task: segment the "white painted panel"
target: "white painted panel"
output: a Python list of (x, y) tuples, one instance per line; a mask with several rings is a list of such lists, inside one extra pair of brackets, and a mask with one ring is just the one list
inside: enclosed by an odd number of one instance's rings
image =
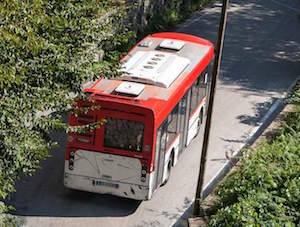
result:
[(180, 136), (177, 136), (175, 139), (175, 141), (173, 141), (172, 146), (170, 146), (166, 153), (164, 166), (163, 181), (163, 183), (166, 179), (167, 175), (167, 171), (168, 165), (170, 158), (172, 152), (171, 152), (174, 148), (174, 159), (178, 160), (178, 153), (180, 138)]
[(78, 150), (75, 152), (74, 165), (73, 170), (69, 170), (69, 168), (66, 168), (66, 172), (76, 175), (87, 176), (100, 179), (105, 179), (113, 181), (117, 181), (127, 183), (137, 184), (144, 185), (148, 184), (145, 182), (141, 182), (141, 164), (139, 159), (122, 156), (89, 151), (83, 150)]
[(148, 198), (146, 199), (150, 200), (151, 199), (153, 194), (155, 190), (154, 185), (155, 187), (155, 180), (154, 182), (155, 176), (155, 172), (153, 172), (149, 174), (149, 185)]
[[(147, 200), (151, 198), (152, 193), (149, 192), (149, 188), (147, 187), (133, 184), (129, 184), (125, 183), (115, 182), (115, 185), (118, 185), (118, 187), (113, 187), (102, 185), (94, 184), (91, 182), (99, 180), (96, 178), (85, 176), (76, 175), (65, 173), (64, 179), (64, 183), (66, 187), (79, 190), (86, 191), (103, 194), (110, 194), (122, 197), (130, 198), (140, 200)], [(101, 181), (110, 184), (111, 182), (103, 180)]]
[(197, 133), (197, 128), (199, 120), (199, 115), (202, 108), (204, 109), (204, 104), (200, 105), (199, 105), (192, 116), (189, 120), (189, 125), (187, 141), (187, 146), (195, 136)]
[(175, 144), (176, 144), (175, 147), (176, 145), (175, 149), (174, 162), (174, 167), (176, 165), (179, 157), (179, 147), (180, 139), (181, 135), (179, 133), (177, 140)]
[(83, 150), (77, 150), (75, 154), (73, 170), (69, 170), (69, 161), (65, 160), (65, 168), (64, 183), (66, 187), (80, 190), (106, 194), (111, 194), (119, 196), (141, 200), (147, 200), (151, 198), (153, 191), (153, 174), (146, 173), (146, 182), (141, 182), (141, 164), (139, 159), (115, 155)]

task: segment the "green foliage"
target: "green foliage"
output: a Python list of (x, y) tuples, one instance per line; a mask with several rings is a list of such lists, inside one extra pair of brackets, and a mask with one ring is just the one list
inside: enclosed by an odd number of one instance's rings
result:
[[(126, 20), (127, 16), (127, 6), (116, 0), (63, 0), (59, 1), (49, 0), (5, 0), (0, 2), (0, 131), (0, 200), (4, 201), (10, 193), (14, 191), (14, 183), (21, 174), (32, 174), (39, 166), (39, 161), (49, 156), (48, 149), (55, 144), (49, 140), (49, 133), (54, 130), (66, 128), (59, 113), (69, 109), (80, 92), (82, 84), (86, 81), (94, 80), (101, 75), (109, 77), (118, 75), (117, 66), (129, 39), (134, 35), (128, 28)], [(1, 208), (0, 213), (7, 211)]]
[(298, 82), (295, 89), (294, 90), (289, 96), (287, 100), (287, 102), (292, 103), (299, 105), (300, 105), (300, 82)]
[(152, 33), (158, 31), (163, 31), (169, 27), (173, 26), (187, 18), (194, 12), (202, 7), (212, 0), (181, 0), (165, 1), (163, 2), (154, 0), (150, 1), (146, 17), (147, 26), (142, 28), (139, 32), (139, 36), (143, 36), (146, 34)]
[[(300, 107), (299, 104), (295, 107), (295, 111), (286, 115), (286, 125), (279, 131), (278, 135), (271, 143), (265, 142), (261, 145), (246, 158), (242, 162), (242, 166), (236, 171), (231, 174), (216, 190), (216, 194), (219, 198), (217, 205), (219, 209), (211, 219), (209, 226), (295, 226), (300, 223), (300, 122)], [(295, 92), (294, 97), (297, 96)]]
[(2, 202), (0, 202), (0, 225), (1, 227), (3, 226), (7, 227), (5, 226), (13, 227), (17, 226), (21, 226), (21, 220), (12, 215), (5, 213), (8, 211), (8, 207)]
[[(15, 191), (14, 184), (21, 174), (31, 175), (39, 166), (39, 161), (49, 156), (48, 150), (55, 145), (49, 138), (49, 133), (54, 130), (67, 129), (67, 125), (63, 123), (61, 113), (69, 110), (77, 98), (81, 96), (81, 86), (87, 81), (95, 80), (100, 75), (107, 77), (114, 77), (119, 75), (118, 67), (120, 58), (133, 43), (134, 37), (127, 13), (131, 9), (125, 1), (113, 0), (62, 0), (58, 1), (50, 0), (2, 0), (0, 6), (0, 142), (0, 225), (8, 221), (12, 223), (11, 217), (1, 214), (8, 212), (8, 207), (1, 201), (5, 201), (11, 192)], [(164, 24), (171, 25), (182, 19), (194, 10), (196, 5), (208, 0), (177, 0), (175, 1), (166, 1), (165, 6), (161, 7), (157, 15), (149, 13), (148, 19), (152, 25), (147, 31), (158, 31)], [(69, 130), (81, 131), (86, 128), (73, 128)], [(87, 127), (98, 127), (102, 122)], [(163, 15), (160, 20), (158, 15)]]

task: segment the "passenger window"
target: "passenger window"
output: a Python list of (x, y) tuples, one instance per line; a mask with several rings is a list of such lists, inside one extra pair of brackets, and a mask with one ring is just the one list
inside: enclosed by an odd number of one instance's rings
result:
[(177, 131), (177, 126), (178, 110), (178, 104), (172, 111), (169, 115), (168, 118), (167, 134), (167, 145), (168, 147), (175, 138)]
[(191, 93), (190, 111), (190, 116), (193, 113), (198, 105), (198, 91), (199, 89), (197, 85), (197, 79), (192, 86)]
[(161, 145), (160, 147), (161, 151), (165, 151), (167, 146), (167, 129), (166, 131), (167, 127), (167, 122), (165, 121), (161, 127), (162, 127), (161, 136), (161, 142), (160, 140)]
[(204, 71), (198, 79), (199, 81), (198, 87), (199, 91), (198, 96), (198, 102), (202, 102), (201, 101), (205, 96), (206, 95), (207, 83), (208, 74), (207, 71)]

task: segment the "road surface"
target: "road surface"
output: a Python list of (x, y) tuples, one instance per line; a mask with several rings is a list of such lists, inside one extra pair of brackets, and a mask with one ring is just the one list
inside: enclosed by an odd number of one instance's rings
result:
[[(300, 74), (300, 0), (285, 0), (232, 0), (230, 4), (227, 29), (225, 39), (223, 61), (221, 67), (221, 73), (218, 83), (208, 157), (208, 162), (205, 179), (206, 184), (213, 178), (226, 161), (225, 152), (230, 154), (238, 150), (248, 138), (251, 132), (266, 113), (270, 107), (288, 88)], [(169, 226), (175, 223), (182, 214), (190, 207), (195, 193), (201, 147), (202, 133), (197, 137), (183, 154), (180, 159), (177, 166), (172, 170), (171, 177), (167, 185), (158, 190), (151, 201), (142, 202), (106, 195), (101, 195), (83, 192), (70, 191), (63, 186), (63, 175), (65, 135), (58, 132), (53, 135), (62, 146), (52, 151), (52, 156), (42, 163), (42, 168), (32, 177), (22, 178), (17, 185), (17, 191), (10, 200), (16, 209), (15, 214), (20, 215), (25, 226), (70, 226), (74, 227), (87, 226), (121, 226), (145, 227), (150, 226)], [(176, 31), (200, 36), (215, 42), (221, 5), (216, 3), (197, 13), (190, 19), (176, 28)]]

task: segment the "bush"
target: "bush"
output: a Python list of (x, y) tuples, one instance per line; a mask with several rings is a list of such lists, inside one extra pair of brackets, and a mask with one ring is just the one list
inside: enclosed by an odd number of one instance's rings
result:
[[(135, 16), (135, 21), (137, 25), (136, 30), (137, 28), (140, 38), (146, 34), (152, 33), (158, 31), (162, 31), (182, 21), (187, 18), (195, 11), (199, 9), (212, 0), (184, 0), (162, 1), (153, 0), (151, 1), (140, 1), (140, 4), (138, 4), (138, 8), (134, 14)], [(131, 0), (136, 2), (136, 0)]]
[(283, 128), (279, 130), (278, 135), (272, 142), (265, 142), (254, 151), (250, 153), (248, 157), (242, 160), (242, 166), (227, 177), (216, 189), (216, 194), (219, 200), (216, 206), (220, 208), (211, 218), (208, 226), (295, 226), (300, 223), (300, 122), (300, 108), (298, 105), (293, 112), (286, 115), (286, 124)]

